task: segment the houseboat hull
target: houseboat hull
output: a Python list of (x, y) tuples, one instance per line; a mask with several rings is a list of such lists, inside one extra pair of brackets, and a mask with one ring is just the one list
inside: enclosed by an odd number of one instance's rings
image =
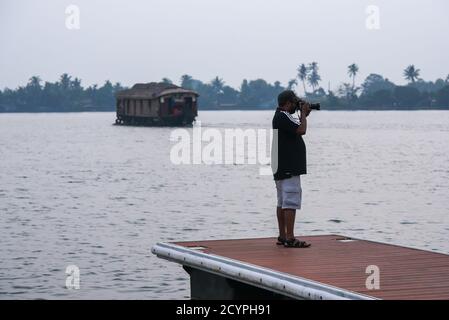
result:
[(169, 117), (139, 117), (133, 116), (117, 115), (116, 122), (115, 120), (115, 125), (136, 126), (191, 126), (196, 119), (193, 117), (175, 116)]

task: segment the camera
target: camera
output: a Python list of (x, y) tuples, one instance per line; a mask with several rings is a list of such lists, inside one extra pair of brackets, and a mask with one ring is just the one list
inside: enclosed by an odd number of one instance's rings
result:
[[(299, 98), (296, 102), (296, 110), (301, 110), (302, 105), (307, 103), (308, 102), (300, 99)], [(314, 110), (320, 110), (321, 108), (320, 103), (309, 103), (311, 109)]]

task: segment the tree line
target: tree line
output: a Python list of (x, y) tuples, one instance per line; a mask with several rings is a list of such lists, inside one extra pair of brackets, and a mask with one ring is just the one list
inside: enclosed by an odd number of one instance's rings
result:
[(43, 82), (39, 76), (35, 76), (31, 77), (26, 85), (13, 90), (7, 88), (0, 92), (0, 112), (66, 112), (89, 111), (109, 111), (114, 110), (115, 103), (114, 98), (114, 93), (125, 88), (119, 83), (113, 84), (108, 80), (100, 87), (93, 85), (86, 88), (83, 87), (79, 78), (74, 78), (66, 73), (63, 73), (57, 82)]
[[(438, 79), (434, 82), (423, 80), (420, 76), (420, 70), (413, 65), (407, 66), (403, 71), (403, 77), (408, 81), (408, 85), (397, 85), (381, 75), (372, 73), (357, 87), (356, 78), (359, 72), (359, 66), (354, 63), (347, 67), (348, 82), (344, 82), (333, 92), (329, 87), (326, 91), (321, 85), (322, 81), (317, 61), (306, 64), (300, 64), (297, 69), (295, 77), (286, 82), (284, 87), (280, 81), (269, 83), (263, 79), (248, 80), (244, 79), (238, 89), (234, 88), (226, 84), (224, 80), (218, 76), (208, 82), (203, 82), (186, 74), (181, 77), (178, 84), (183, 87), (197, 91), (201, 95), (198, 101), (200, 109), (224, 110), (231, 109), (271, 109), (277, 105), (276, 99), (278, 94), (286, 89), (295, 90), (303, 97), (312, 102), (320, 102), (323, 109), (334, 110), (356, 110), (409, 109), (449, 109), (449, 75), (444, 79)], [(100, 87), (94, 85), (83, 88), (80, 79), (63, 73), (57, 82), (43, 82), (39, 76), (32, 76), (26, 85), (13, 90), (6, 88), (0, 91), (0, 112), (66, 112), (89, 111), (115, 111), (115, 93), (125, 88), (118, 82), (114, 84), (108, 80)], [(169, 78), (163, 78), (160, 82), (173, 83)]]

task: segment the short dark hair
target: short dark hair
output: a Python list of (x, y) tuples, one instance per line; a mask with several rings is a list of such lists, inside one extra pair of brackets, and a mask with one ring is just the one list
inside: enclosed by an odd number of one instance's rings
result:
[(279, 107), (283, 107), (287, 102), (295, 102), (297, 98), (296, 94), (291, 90), (285, 90), (278, 95), (278, 103)]

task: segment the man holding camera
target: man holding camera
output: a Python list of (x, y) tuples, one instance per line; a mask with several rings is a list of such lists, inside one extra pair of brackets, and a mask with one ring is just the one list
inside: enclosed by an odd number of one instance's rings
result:
[[(290, 90), (286, 90), (279, 94), (278, 99), (278, 107), (273, 118), (272, 125), (275, 133), (274, 135), (272, 153), (272, 164), (275, 182), (277, 190), (277, 217), (279, 229), (278, 245), (284, 245), (285, 247), (302, 248), (310, 247), (309, 243), (302, 241), (294, 237), (294, 227), (296, 211), (301, 209), (302, 192), (301, 185), (300, 176), (307, 173), (306, 166), (306, 147), (302, 137), (307, 131), (307, 117), (311, 111), (311, 105), (299, 99), (294, 92)], [(300, 121), (291, 116), (296, 111), (300, 111)]]

